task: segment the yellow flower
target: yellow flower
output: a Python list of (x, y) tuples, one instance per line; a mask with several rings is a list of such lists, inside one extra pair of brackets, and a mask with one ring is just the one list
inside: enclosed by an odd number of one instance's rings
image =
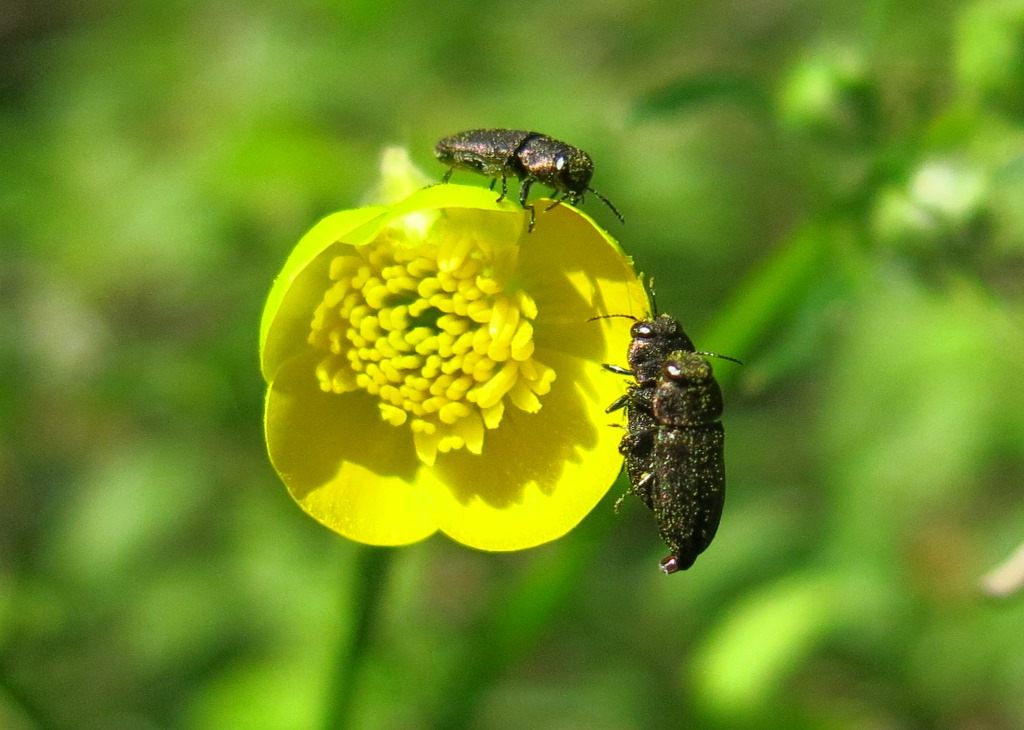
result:
[(527, 233), (528, 214), (516, 202), (500, 201), (488, 189), (448, 184), (422, 188), (406, 157), (386, 156), (385, 191), (419, 187), (398, 203), (337, 212), (320, 221), (295, 247), (269, 294), (261, 325), (261, 364), (268, 387), (264, 429), (271, 461), (299, 506), (323, 524), (352, 540), (380, 546), (417, 542), (439, 530), (465, 545), (488, 550), (516, 550), (553, 540), (574, 527), (599, 501), (620, 472), (619, 431), (604, 409), (624, 391), (623, 379), (601, 368), (601, 362), (623, 363), (629, 339), (629, 319), (589, 320), (608, 313), (646, 314), (650, 302), (627, 256), (589, 217), (565, 204), (546, 211), (539, 201), (536, 230)]

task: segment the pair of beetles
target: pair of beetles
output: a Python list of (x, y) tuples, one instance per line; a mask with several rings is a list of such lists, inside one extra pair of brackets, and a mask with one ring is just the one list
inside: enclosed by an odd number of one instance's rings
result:
[[(697, 350), (678, 321), (665, 313), (643, 320), (624, 314), (612, 315), (634, 319), (627, 356), (628, 368), (605, 363), (606, 370), (634, 378), (626, 393), (608, 407), (608, 413), (624, 408), (627, 412), (626, 433), (620, 444), (630, 485), (626, 494), (636, 494), (655, 515), (661, 536), (673, 552), (659, 563), (665, 574), (688, 569), (712, 541), (720, 520), (725, 497), (724, 430), (720, 420), (723, 407), (722, 395), (706, 356), (715, 354)], [(563, 201), (575, 205), (583, 202), (584, 194), (592, 191), (624, 223), (623, 219), (611, 202), (588, 185), (593, 174), (593, 162), (585, 151), (536, 132), (499, 129), (477, 129), (446, 136), (437, 143), (435, 154), (449, 168), (442, 180), (447, 183), (455, 169), (467, 170), (492, 178), (491, 188), (501, 180), (500, 201), (508, 195), (507, 179), (513, 176), (521, 180), (519, 203), (530, 212), (529, 232), (535, 227), (535, 209), (527, 202), (530, 187), (538, 182), (555, 190), (553, 207)]]

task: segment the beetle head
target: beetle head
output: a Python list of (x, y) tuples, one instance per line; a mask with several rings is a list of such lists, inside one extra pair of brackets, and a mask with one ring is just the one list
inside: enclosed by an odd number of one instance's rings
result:
[(676, 319), (665, 313), (649, 320), (639, 320), (631, 328), (631, 341), (628, 352), (627, 359), (638, 383), (644, 384), (654, 381), (657, 377), (665, 359), (671, 353), (677, 351), (695, 351), (692, 342)]
[(684, 350), (672, 353), (665, 359), (658, 378), (653, 400), (653, 412), (656, 419), (664, 425), (680, 427), (704, 426), (718, 420), (723, 410), (721, 391), (709, 362), (699, 353)]
[(557, 155), (553, 162), (553, 167), (562, 191), (566, 200), (574, 205), (582, 201), (594, 172), (593, 163), (588, 154), (577, 148), (569, 148)]

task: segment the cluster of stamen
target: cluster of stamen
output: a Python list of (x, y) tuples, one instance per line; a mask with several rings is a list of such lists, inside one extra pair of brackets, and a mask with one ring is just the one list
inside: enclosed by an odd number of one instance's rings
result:
[(555, 378), (555, 371), (534, 359), (533, 323), (537, 314), (536, 302), (522, 290), (506, 287), (507, 249), (499, 254), (487, 241), (447, 234), (412, 247), (385, 230), (375, 242), (349, 250), (331, 260), (330, 285), (315, 312), (308, 342), (325, 353), (315, 370), (322, 391), (341, 394), (361, 389), (377, 398), (381, 419), (394, 426), (410, 425), (419, 459), (432, 465), (437, 453), (462, 448), (477, 455), (482, 452), (485, 430), (499, 427), (507, 401), (526, 412), (536, 412)]

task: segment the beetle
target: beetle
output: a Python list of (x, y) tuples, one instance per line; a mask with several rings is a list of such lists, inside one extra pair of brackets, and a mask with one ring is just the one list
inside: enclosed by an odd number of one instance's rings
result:
[(616, 511), (626, 495), (633, 493), (640, 497), (649, 509), (653, 509), (650, 492), (643, 481), (653, 470), (654, 435), (657, 424), (653, 415), (653, 401), (654, 387), (664, 361), (671, 352), (683, 350), (694, 351), (694, 346), (678, 321), (669, 315), (662, 314), (643, 320), (627, 315), (606, 315), (602, 317), (623, 317), (635, 319), (630, 331), (631, 338), (627, 353), (628, 368), (607, 363), (602, 366), (612, 372), (633, 377), (635, 384), (630, 386), (625, 394), (608, 406), (606, 412), (610, 413), (625, 407), (627, 411), (627, 432), (620, 444), (620, 451), (625, 457), (625, 467), (631, 488), (617, 500), (615, 506)]
[(732, 358), (696, 350), (679, 321), (664, 313), (644, 320), (627, 315), (613, 315), (634, 319), (627, 356), (628, 368), (605, 363), (606, 370), (632, 376), (635, 382), (606, 409), (609, 413), (625, 407), (627, 411), (626, 433), (619, 446), (631, 487), (616, 502), (616, 509), (627, 494), (636, 494), (654, 514), (662, 538), (673, 551), (659, 565), (666, 574), (688, 569), (712, 541), (721, 517), (725, 495), (724, 428), (719, 419), (723, 408), (721, 391), (706, 355), (736, 361)]
[(554, 201), (549, 209), (564, 201), (574, 205), (582, 204), (585, 193), (591, 192), (604, 202), (619, 220), (624, 223), (623, 217), (608, 199), (589, 186), (594, 170), (592, 159), (583, 150), (537, 132), (505, 129), (473, 129), (443, 137), (435, 146), (435, 155), (441, 163), (450, 166), (441, 181), (447, 183), (456, 169), (474, 172), (491, 178), (491, 190), (500, 178), (501, 184), (500, 202), (508, 196), (508, 177), (513, 176), (521, 181), (519, 201), (523, 208), (530, 211), (529, 232), (533, 230), (535, 223), (535, 207), (527, 202), (531, 186), (537, 181), (555, 190)]
[(665, 574), (688, 569), (714, 539), (723, 511), (725, 494), (724, 428), (720, 420), (723, 408), (721, 391), (708, 360), (699, 353), (680, 351), (670, 355), (664, 362), (651, 399), (654, 425), (651, 429), (653, 444), (649, 458), (640, 456), (650, 463), (650, 471), (633, 484), (640, 494), (647, 493), (662, 537), (673, 552), (658, 564)]

